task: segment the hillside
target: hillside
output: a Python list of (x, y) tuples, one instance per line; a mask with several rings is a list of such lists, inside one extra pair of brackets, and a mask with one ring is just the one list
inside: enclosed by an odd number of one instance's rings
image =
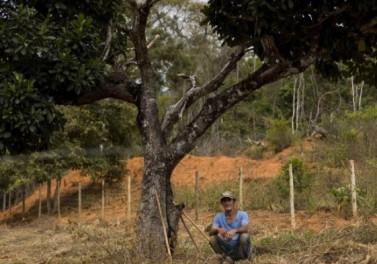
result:
[[(199, 175), (199, 182), (201, 186), (206, 186), (214, 184), (220, 184), (220, 182), (238, 180), (240, 168), (242, 165), (245, 179), (252, 178), (270, 178), (275, 176), (279, 171), (284, 161), (295, 154), (296, 149), (293, 147), (285, 150), (267, 159), (261, 160), (254, 160), (244, 156), (232, 157), (223, 156), (207, 157), (203, 157), (188, 155), (180, 162), (173, 172), (172, 179), (172, 183), (174, 187), (193, 187), (195, 183), (195, 172), (198, 171)], [(127, 173), (122, 182), (118, 183), (119, 187), (126, 191), (128, 177), (131, 177), (132, 187), (132, 195), (136, 200), (140, 195), (140, 187), (142, 176), (143, 159), (140, 156), (126, 161)], [(84, 177), (80, 176), (80, 172), (76, 170), (72, 170), (62, 179), (61, 192), (62, 197), (71, 195), (77, 193), (77, 183), (81, 181), (83, 192), (93, 185), (89, 177)], [(124, 192), (120, 191), (118, 199), (112, 200), (110, 209), (109, 207), (106, 214), (109, 219), (118, 218), (117, 212), (124, 207), (126, 198)], [(27, 197), (25, 204), (26, 213), (33, 208), (32, 213), (26, 215), (32, 218), (35, 216), (39, 198), (39, 190), (36, 189), (32, 194)], [(22, 201), (17, 204), (12, 206), (11, 213), (12, 216), (20, 216), (22, 209)], [(10, 217), (9, 210), (0, 213), (0, 220), (6, 220)], [(41, 196), (46, 198), (47, 190), (46, 184), (41, 189)], [(52, 185), (51, 189), (55, 191), (56, 182), (52, 180)], [(114, 212), (108, 210), (115, 209)], [(62, 202), (61, 207), (65, 206)]]
[[(39, 220), (37, 210), (39, 193), (37, 189), (25, 202), (26, 214), (22, 216), (22, 202), (12, 207), (11, 216), (9, 210), (0, 214), (0, 263), (124, 263), (124, 258), (128, 256), (128, 247), (133, 239), (142, 171), (143, 158), (134, 158), (127, 161), (128, 176), (121, 182), (108, 187), (108, 197), (105, 208), (105, 221), (101, 221), (100, 205), (101, 201), (101, 184), (91, 182), (88, 177), (81, 177), (79, 171), (70, 171), (63, 179), (61, 189), (61, 216), (59, 220), (56, 214), (47, 217), (44, 212)], [(332, 263), (332, 259), (350, 258), (345, 263), (361, 263), (350, 259), (377, 259), (373, 250), (375, 246), (370, 246), (352, 241), (357, 234), (357, 228), (361, 228), (367, 223), (365, 232), (375, 232), (377, 217), (350, 219), (345, 219), (335, 210), (325, 208), (314, 212), (296, 211), (296, 227), (292, 229), (289, 213), (280, 213), (270, 210), (258, 210), (248, 211), (250, 219), (250, 230), (255, 246), (255, 263), (311, 263), (311, 259), (321, 256), (323, 263)], [(179, 189), (183, 187), (193, 188), (195, 171), (200, 172), (200, 186), (218, 185), (221, 187), (222, 182), (238, 180), (238, 172), (241, 165), (244, 170), (244, 178), (272, 178), (279, 172), (282, 165), (286, 160), (298, 155), (307, 155), (311, 148), (312, 141), (306, 141), (303, 147), (292, 147), (272, 157), (256, 161), (243, 156), (233, 157), (218, 156), (214, 157), (201, 157), (189, 155), (176, 167), (172, 176), (172, 184)], [(174, 263), (205, 263), (205, 259), (211, 255), (210, 251), (198, 256), (186, 231), (181, 225), (179, 235), (177, 252)], [(80, 226), (77, 222), (77, 184), (81, 180), (83, 195), (91, 202), (83, 207)], [(257, 241), (271, 241), (275, 239), (288, 238), (291, 233), (292, 250), (283, 249), (277, 244), (269, 246)], [(305, 241), (316, 234), (321, 234), (330, 241), (325, 232), (330, 230), (334, 236), (339, 236), (331, 248), (319, 237), (319, 242)], [(196, 225), (202, 230), (211, 223), (216, 212), (201, 212)], [(189, 229), (202, 249), (209, 250), (207, 241), (193, 225), (189, 224)], [(132, 183), (132, 217), (129, 222), (127, 218), (127, 185), (129, 176)], [(194, 210), (185, 209), (185, 214), (194, 219), (195, 215)], [(42, 197), (46, 197), (46, 186), (42, 186)], [(295, 234), (304, 234), (305, 240), (297, 238)], [(370, 234), (360, 233), (363, 240)], [(296, 252), (293, 262), (291, 252)], [(125, 263), (141, 263), (139, 260)], [(352, 251), (358, 249), (356, 256)], [(346, 235), (352, 236), (344, 240)], [(306, 250), (304, 244), (308, 243)], [(288, 232), (294, 230), (299, 232)]]
[[(237, 181), (239, 176), (239, 168), (243, 166), (244, 179), (253, 178), (272, 178), (279, 172), (283, 163), (288, 159), (298, 155), (302, 155), (311, 150), (312, 141), (306, 141), (302, 152), (302, 146), (289, 148), (269, 158), (258, 160), (250, 159), (244, 156), (232, 157), (221, 156), (211, 157), (201, 157), (189, 155), (184, 158), (175, 169), (172, 176), (172, 183), (174, 187), (193, 187), (195, 183), (195, 171), (198, 171), (200, 176), (199, 181), (200, 186), (218, 185), (225, 181)], [(116, 188), (112, 187), (112, 199), (106, 206), (106, 212), (105, 219), (111, 221), (118, 221), (126, 218), (127, 197), (126, 192), (128, 175), (131, 179), (133, 203), (132, 207), (133, 217), (135, 217), (138, 205), (138, 198), (140, 194), (140, 186), (142, 175), (142, 169), (143, 159), (138, 157), (127, 161), (126, 165), (128, 172), (123, 181), (118, 184)], [(82, 181), (83, 193), (96, 191), (97, 198), (101, 191), (97, 184), (93, 184), (88, 177), (81, 177), (78, 171), (71, 171), (63, 178), (61, 189), (62, 202), (61, 206), (67, 208), (62, 210), (61, 223), (76, 222), (77, 216), (76, 204), (64, 204), (64, 197), (77, 196), (77, 182)], [(335, 227), (341, 227), (351, 223), (335, 212), (326, 210), (314, 213), (297, 212), (297, 229), (309, 229), (317, 231)], [(290, 219), (288, 214), (260, 210), (249, 213), (255, 228), (255, 233), (260, 233), (262, 229), (269, 233), (273, 229), (290, 230)], [(37, 218), (37, 209), (39, 193), (36, 189), (33, 194), (28, 197), (25, 204), (26, 213), (23, 218), (31, 221)], [(0, 214), (0, 220), (8, 222), (17, 221), (22, 218), (22, 202), (12, 207), (11, 217), (8, 210)], [(92, 221), (101, 217), (97, 206), (91, 206), (83, 210), (81, 221)], [(211, 223), (214, 213), (202, 213), (203, 225)], [(46, 186), (42, 187), (41, 197), (46, 197)], [(52, 189), (55, 189), (55, 182), (52, 182)], [(188, 215), (194, 213), (187, 210)], [(95, 201), (98, 205), (101, 202)]]

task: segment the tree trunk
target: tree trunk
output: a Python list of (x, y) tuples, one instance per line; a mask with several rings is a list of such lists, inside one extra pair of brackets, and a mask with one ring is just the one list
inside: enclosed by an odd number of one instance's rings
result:
[(167, 258), (167, 251), (162, 224), (157, 204), (155, 193), (157, 191), (162, 210), (163, 220), (165, 223), (169, 240), (170, 250), (173, 251), (176, 244), (178, 228), (178, 222), (182, 209), (183, 205), (175, 205), (173, 202), (173, 194), (170, 180), (170, 176), (176, 164), (173, 164), (171, 159), (165, 154), (160, 152), (158, 155), (145, 155), (143, 179), (142, 184), (140, 207), (139, 224), (140, 244), (142, 252), (150, 259), (158, 263)]

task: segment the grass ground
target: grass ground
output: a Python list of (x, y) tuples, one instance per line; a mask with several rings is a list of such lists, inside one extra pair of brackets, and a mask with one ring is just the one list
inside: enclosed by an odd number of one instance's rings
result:
[[(145, 264), (150, 263), (139, 254), (136, 247), (137, 241), (134, 231), (135, 221), (106, 221), (96, 220), (80, 224), (72, 222), (68, 223), (61, 223), (54, 217), (43, 217), (29, 222), (23, 221), (0, 225), (0, 263), (110, 263)], [(308, 228), (291, 229), (270, 225), (256, 227), (252, 225), (251, 232), (253, 243), (253, 256), (251, 260), (237, 262), (241, 264), (271, 263), (377, 263), (377, 226), (368, 220), (362, 219), (347, 222), (343, 227), (325, 229), (321, 232), (316, 232)], [(173, 262), (178, 264), (203, 263), (213, 254), (204, 236), (193, 226), (187, 223), (199, 249), (195, 248), (194, 244), (181, 225), (178, 244), (173, 256)], [(210, 216), (206, 214), (201, 214), (197, 224), (198, 228), (204, 228)]]

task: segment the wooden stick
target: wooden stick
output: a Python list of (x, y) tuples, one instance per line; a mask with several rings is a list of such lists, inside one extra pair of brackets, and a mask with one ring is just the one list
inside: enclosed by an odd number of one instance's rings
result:
[(291, 223), (291, 227), (294, 228), (296, 227), (295, 216), (294, 198), (294, 185), (293, 166), (292, 164), (293, 163), (289, 164), (289, 177), (290, 195), (290, 207)]
[(42, 185), (40, 182), (39, 187), (39, 195), (38, 210), (38, 218), (42, 217), (41, 216), (42, 204), (42, 196), (41, 191)]
[(351, 170), (351, 187), (352, 207), (353, 217), (357, 217), (357, 197), (356, 186), (355, 173), (354, 160), (350, 160)]
[(183, 215), (195, 226), (208, 241), (210, 241), (210, 240), (204, 232), (196, 225), (194, 221), (187, 216), (183, 211), (182, 214)]
[(180, 217), (180, 218), (184, 226), (184, 227), (189, 235), (192, 241), (196, 248), (198, 253), (200, 253), (199, 249), (193, 237), (186, 224), (181, 214)]
[(242, 165), (239, 169), (239, 193), (240, 209), (242, 210), (244, 208), (243, 205), (243, 169)]
[(131, 178), (132, 177), (128, 176), (128, 180), (127, 193), (127, 220), (130, 220), (131, 216)]
[(198, 221), (198, 216), (199, 212), (198, 214), (199, 200), (199, 174), (197, 170), (196, 169), (195, 176), (195, 219), (197, 223)]
[(61, 181), (59, 178), (56, 182), (57, 186), (57, 202), (58, 218), (60, 222), (61, 217), (60, 202), (60, 189)]
[(161, 221), (163, 228), (163, 232), (165, 240), (168, 253), (170, 262), (172, 262), (172, 258), (170, 250), (170, 248), (166, 231), (166, 228), (162, 213), (162, 211), (158, 195), (157, 190), (155, 190), (156, 199), (159, 211)]
[(80, 224), (81, 220), (81, 216), (82, 202), (82, 184), (80, 180), (78, 183), (78, 221)]
[(105, 199), (105, 182), (106, 181), (102, 180), (102, 191), (101, 206), (101, 219), (104, 220), (104, 215)]

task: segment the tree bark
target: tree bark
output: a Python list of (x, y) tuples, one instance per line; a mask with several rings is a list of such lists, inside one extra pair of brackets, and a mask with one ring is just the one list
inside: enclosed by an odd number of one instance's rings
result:
[(173, 193), (170, 181), (170, 176), (175, 166), (177, 161), (172, 163), (172, 159), (162, 151), (155, 155), (146, 154), (144, 161), (144, 170), (142, 184), (140, 207), (139, 226), (140, 242), (141, 251), (157, 263), (163, 261), (167, 256), (167, 250), (165, 244), (163, 232), (163, 228), (159, 214), (155, 192), (157, 191), (162, 210), (163, 218), (166, 227), (169, 240), (170, 250), (173, 251), (177, 241), (178, 226), (178, 222), (182, 209), (182, 205), (175, 205), (173, 201)]

